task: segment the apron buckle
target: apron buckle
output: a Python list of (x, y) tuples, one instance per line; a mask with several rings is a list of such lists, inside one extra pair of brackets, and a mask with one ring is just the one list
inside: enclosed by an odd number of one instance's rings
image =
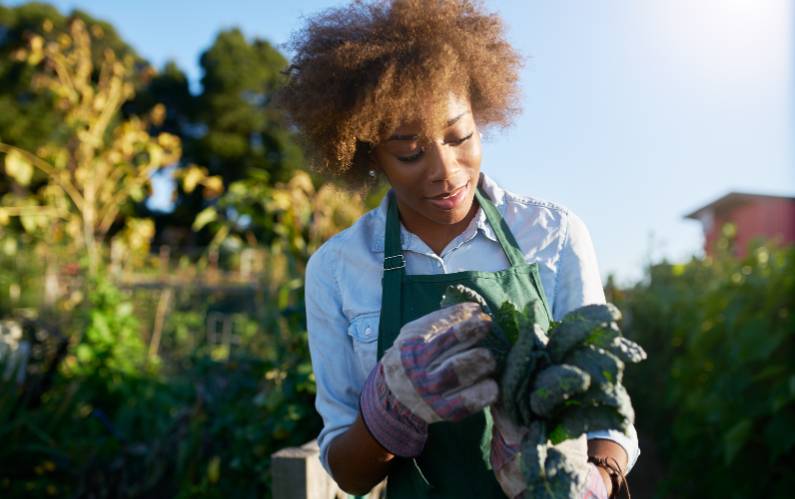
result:
[[(405, 259), (403, 255), (399, 254), (400, 255), (389, 256), (384, 258), (384, 270), (386, 271), (393, 270), (397, 270), (405, 267)], [(392, 263), (387, 262), (392, 259), (400, 259), (396, 262)]]

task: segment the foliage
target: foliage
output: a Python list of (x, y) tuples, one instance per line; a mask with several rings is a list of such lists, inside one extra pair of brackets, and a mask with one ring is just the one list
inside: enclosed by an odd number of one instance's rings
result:
[(646, 345), (652, 354), (648, 362), (629, 371), (626, 381), (638, 414), (638, 431), (652, 436), (661, 448), (667, 479), (659, 494), (680, 497), (789, 497), (795, 484), (791, 470), (795, 467), (795, 354), (795, 247), (782, 248), (757, 242), (742, 261), (731, 256), (731, 237), (719, 241), (719, 255), (675, 265), (664, 263), (652, 266), (646, 280), (629, 289), (615, 293), (613, 299), (626, 312), (625, 334)]
[[(209, 207), (201, 212), (194, 223), (194, 230), (198, 230), (209, 224), (213, 229), (213, 244), (224, 242), (238, 246), (244, 244), (262, 244), (286, 251), (304, 265), (311, 254), (326, 240), (342, 228), (349, 226), (365, 211), (365, 200), (361, 195), (345, 192), (331, 183), (320, 183), (303, 171), (295, 171), (287, 182), (269, 185), (266, 177), (259, 181), (255, 178), (232, 183), (217, 205)], [(258, 233), (264, 240), (257, 240)], [(256, 226), (261, 230), (251, 230)]]
[[(34, 33), (48, 41), (57, 41), (63, 34), (68, 36), (70, 19), (79, 19), (87, 26), (91, 26), (92, 36), (92, 65), (99, 68), (106, 48), (112, 50), (119, 59), (133, 58), (136, 71), (132, 79), (137, 88), (142, 87), (148, 75), (149, 67), (119, 36), (113, 26), (76, 9), (70, 16), (64, 16), (53, 6), (40, 2), (26, 2), (16, 6), (0, 6), (0, 141), (33, 151), (44, 142), (54, 142), (60, 145), (66, 145), (68, 141), (60, 111), (55, 107), (52, 95), (32, 91), (32, 82), (37, 68), (12, 56), (20, 49), (27, 48), (30, 35)], [(0, 194), (8, 191), (7, 187), (0, 176)]]
[(252, 170), (267, 173), (271, 183), (287, 181), (293, 169), (301, 165), (302, 155), (281, 121), (280, 114), (269, 105), (274, 91), (282, 84), (284, 77), (282, 73), (287, 68), (287, 60), (266, 40), (258, 39), (248, 42), (237, 28), (220, 32), (211, 46), (201, 55), (200, 63), (204, 72), (202, 79), (203, 92), (199, 97), (199, 118), (207, 127), (207, 133), (200, 138), (197, 152), (203, 156), (196, 159), (202, 164), (210, 165), (212, 173), (223, 174), (227, 183), (242, 179)]
[(103, 381), (103, 385), (121, 382), (121, 377), (144, 374), (147, 362), (145, 345), (139, 334), (140, 325), (134, 313), (133, 304), (123, 298), (120, 291), (105, 276), (93, 277), (88, 286), (88, 297), (82, 312), (86, 315), (82, 322), (85, 326), (82, 334), (75, 339), (74, 354), (67, 357), (64, 367), (66, 375), (70, 377), (83, 377), (96, 376)]
[[(36, 153), (43, 145), (65, 147), (74, 142), (74, 132), (64, 120), (56, 94), (33, 90), (33, 81), (40, 68), (30, 64), (20, 55), (29, 50), (31, 39), (46, 46), (51, 42), (59, 43), (71, 37), (69, 25), (78, 19), (90, 29), (92, 78), (96, 81), (108, 50), (128, 66), (128, 80), (134, 91), (122, 105), (116, 120), (138, 120), (152, 136), (167, 134), (178, 138), (182, 148), (180, 161), (174, 164), (178, 175), (200, 172), (212, 179), (204, 189), (183, 188), (183, 182), (176, 185), (173, 212), (150, 211), (141, 201), (149, 193), (145, 186), (122, 210), (123, 216), (155, 218), (155, 240), (188, 245), (206, 244), (211, 236), (208, 232), (192, 233), (189, 229), (202, 209), (215, 205), (214, 197), (234, 182), (243, 181), (272, 185), (288, 182), (294, 171), (304, 166), (304, 159), (293, 133), (285, 124), (281, 113), (271, 105), (271, 96), (282, 82), (287, 60), (267, 40), (259, 38), (248, 40), (235, 28), (221, 31), (199, 60), (203, 71), (200, 93), (192, 95), (185, 73), (170, 60), (157, 72), (120, 38), (113, 26), (78, 10), (65, 17), (54, 7), (45, 3), (29, 3), (14, 7), (0, 6), (0, 142)], [(263, 213), (249, 222), (248, 231), (266, 242), (276, 237), (267, 227), (274, 223)], [(0, 196), (16, 189), (0, 176)]]
[[(153, 338), (145, 334), (157, 301), (145, 287), (127, 295), (110, 282), (102, 270), (79, 288), (87, 293), (76, 315), (69, 299), (57, 305), (57, 322), (64, 319), (69, 347), (62, 356), (52, 356), (40, 364), (56, 367), (52, 383), (35, 398), (29, 397), (41, 379), (31, 371), (21, 387), (8, 382), (0, 397), (0, 436), (6, 443), (0, 457), (0, 492), (5, 496), (48, 495), (84, 497), (267, 497), (270, 490), (270, 454), (283, 447), (302, 444), (316, 436), (321, 424), (314, 407), (314, 382), (309, 358), (303, 312), (302, 272), (310, 251), (361, 214), (362, 202), (323, 185), (316, 190), (308, 175), (298, 173), (287, 183), (263, 191), (263, 207), (277, 214), (279, 237), (272, 240), (264, 267), (257, 271), (259, 281), (250, 292), (216, 290), (212, 287), (180, 288), (165, 324), (159, 350), (153, 350)], [(217, 344), (201, 333), (214, 314), (232, 317), (236, 342)], [(218, 222), (215, 229), (228, 235), (219, 239), (220, 255), (232, 262), (244, 243), (235, 245), (236, 229)], [(205, 257), (198, 261), (180, 260), (200, 274), (207, 269)], [(198, 186), (208, 177), (198, 177)], [(22, 276), (14, 272), (11, 281)], [(62, 339), (54, 334), (51, 342)]]
[[(87, 26), (76, 17), (69, 23), (69, 31), (52, 41), (35, 34), (30, 36), (28, 46), (17, 50), (14, 57), (40, 69), (33, 76), (34, 88), (52, 95), (55, 108), (59, 110), (68, 139), (65, 144), (50, 142), (42, 144), (33, 152), (0, 142), (0, 152), (4, 154), (4, 172), (21, 187), (30, 190), (24, 194), (10, 193), (5, 195), (0, 213), (0, 224), (5, 225), (11, 216), (17, 216), (26, 232), (45, 235), (52, 239), (64, 238), (75, 243), (86, 254), (90, 272), (95, 272), (100, 262), (99, 243), (105, 240), (123, 210), (130, 201), (142, 201), (153, 172), (176, 161), (180, 155), (180, 142), (177, 137), (163, 132), (152, 138), (147, 131), (150, 122), (162, 121), (163, 107), (156, 107), (146, 121), (135, 117), (117, 122), (120, 107), (135, 93), (132, 78), (133, 57), (119, 59), (111, 48), (104, 51), (99, 67), (95, 69), (92, 54), (92, 37)], [(138, 236), (148, 233), (152, 235), (151, 225), (133, 221), (125, 226), (128, 230), (137, 229)], [(94, 29), (95, 37), (102, 32)]]
[[(176, 187), (174, 212), (158, 215), (164, 226), (190, 227), (205, 208), (215, 209), (217, 204), (206, 196), (206, 191), (194, 189), (189, 178), (198, 178), (197, 173), (217, 178), (221, 189), (251, 190), (247, 198), (254, 200), (262, 187), (266, 188), (289, 182), (295, 171), (305, 166), (303, 156), (292, 131), (286, 126), (281, 113), (271, 105), (271, 96), (282, 82), (287, 61), (267, 40), (256, 38), (248, 41), (239, 30), (234, 28), (219, 32), (211, 46), (201, 54), (200, 63), (203, 73), (199, 95), (190, 95), (184, 76), (173, 64), (156, 76), (129, 109), (137, 114), (146, 113), (155, 103), (164, 102), (172, 121), (164, 124), (164, 130), (177, 134), (184, 144), (183, 160), (178, 175), (182, 180)], [(278, 236), (272, 232), (274, 213), (258, 210), (247, 219), (246, 232), (265, 245)], [(197, 243), (206, 244), (212, 236), (211, 231), (200, 231)], [(236, 214), (230, 211), (223, 215), (234, 219)], [(204, 165), (200, 171), (192, 165)]]
[[(162, 354), (152, 358), (146, 350), (135, 294), (124, 293), (100, 275), (94, 282), (67, 337), (70, 344), (61, 358), (54, 352), (28, 366), (28, 374), (21, 385), (11, 378), (0, 378), (0, 436), (4, 443), (0, 456), (0, 493), (5, 497), (41, 496), (130, 498), (137, 497), (267, 497), (270, 488), (269, 455), (284, 446), (300, 445), (316, 436), (321, 424), (313, 407), (314, 381), (309, 361), (301, 303), (302, 289), (288, 282), (264, 288), (265, 296), (229, 297), (234, 309), (216, 292), (203, 296), (190, 292), (169, 320)], [(233, 310), (238, 344), (215, 344), (199, 333), (208, 315)], [(48, 337), (28, 330), (23, 341), (57, 344), (63, 337), (51, 331)], [(34, 397), (49, 366), (55, 366), (51, 383)], [(281, 306), (271, 293), (287, 297)], [(264, 308), (262, 319), (257, 319), (256, 308)], [(0, 373), (5, 371), (0, 358)]]

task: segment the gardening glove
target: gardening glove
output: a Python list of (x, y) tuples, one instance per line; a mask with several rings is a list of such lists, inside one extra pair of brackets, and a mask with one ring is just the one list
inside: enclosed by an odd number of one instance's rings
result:
[(582, 499), (609, 499), (609, 494), (605, 482), (597, 467), (593, 463), (589, 463), (589, 471), (586, 480), (585, 488)]
[(606, 487), (596, 466), (588, 462), (587, 449), (587, 440), (584, 434), (577, 438), (566, 440), (553, 446), (547, 440), (543, 421), (536, 421), (527, 426), (519, 426), (511, 420), (501, 407), (495, 405), (490, 408), (493, 421), (490, 460), (495, 476), (503, 491), (509, 498), (555, 498), (564, 497), (588, 499), (607, 499)]
[(426, 442), (428, 424), (441, 421), (458, 421), (485, 408), (497, 400), (499, 386), (491, 377), (496, 369), (496, 361), (488, 349), (476, 346), (489, 332), (491, 320), (476, 303), (463, 303), (441, 309), (404, 325), (395, 341), (372, 370), (363, 388), (360, 399), (360, 407), (363, 420), (373, 437), (389, 452), (402, 457), (414, 457), (420, 454)]

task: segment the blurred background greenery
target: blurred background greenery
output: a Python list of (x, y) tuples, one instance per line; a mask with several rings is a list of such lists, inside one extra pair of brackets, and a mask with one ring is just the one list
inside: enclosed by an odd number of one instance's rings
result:
[[(79, 11), (67, 17), (44, 3), (0, 8), (0, 312), (0, 497), (269, 497), (269, 458), (278, 448), (306, 443), (317, 435), (321, 422), (313, 407), (314, 385), (308, 352), (303, 307), (303, 273), (308, 257), (317, 247), (379, 201), (384, 187), (360, 194), (344, 193), (329, 180), (304, 171), (301, 151), (281, 115), (270, 106), (270, 97), (279, 85), (287, 60), (265, 40), (248, 41), (235, 28), (221, 32), (200, 59), (204, 72), (201, 94), (190, 94), (185, 76), (172, 64), (157, 72), (120, 38), (114, 27)], [(637, 497), (785, 497), (795, 486), (795, 369), (793, 351), (795, 284), (795, 250), (759, 240), (742, 259), (733, 256), (731, 227), (727, 227), (717, 254), (681, 264), (650, 262), (641, 281), (619, 289), (609, 278), (605, 292), (625, 312), (624, 333), (646, 346), (650, 360), (629, 369), (626, 379), (635, 404), (643, 454), (630, 479)], [(177, 185), (173, 212), (152, 211), (146, 205), (154, 175), (172, 175)]]

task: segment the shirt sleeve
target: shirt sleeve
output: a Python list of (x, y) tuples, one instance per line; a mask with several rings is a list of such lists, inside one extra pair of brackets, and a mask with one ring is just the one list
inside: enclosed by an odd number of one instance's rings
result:
[(331, 476), (331, 472), (328, 462), (328, 449), (331, 441), (345, 431), (355, 420), (358, 414), (359, 396), (364, 381), (356, 370), (355, 355), (351, 341), (347, 333), (348, 322), (342, 310), (341, 295), (334, 273), (335, 265), (329, 261), (332, 248), (326, 246), (319, 249), (309, 260), (306, 272), (305, 300), (309, 348), (316, 385), (316, 395), (315, 406), (323, 421), (323, 427), (318, 437), (321, 464)]
[[(596, 256), (588, 229), (578, 216), (569, 211), (566, 220), (566, 227), (558, 264), (554, 301), (552, 308), (553, 319), (558, 321), (569, 312), (584, 305), (606, 302)], [(632, 469), (640, 454), (636, 429), (631, 425), (626, 434), (616, 429), (588, 432), (588, 439), (602, 438), (612, 440), (624, 448), (628, 456), (628, 472)]]

